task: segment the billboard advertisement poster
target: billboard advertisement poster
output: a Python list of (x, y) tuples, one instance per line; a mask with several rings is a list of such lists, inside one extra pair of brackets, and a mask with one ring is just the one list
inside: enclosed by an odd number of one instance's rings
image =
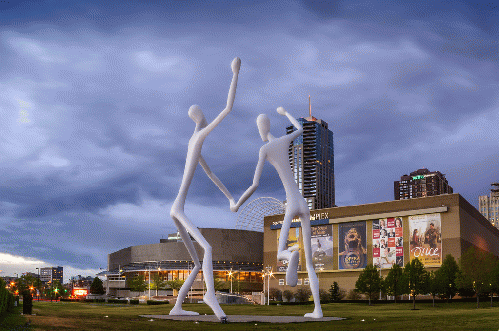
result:
[(441, 216), (438, 212), (437, 214), (432, 214), (409, 216), (410, 242), (410, 259), (418, 258), (426, 266), (440, 266), (442, 262), (441, 222)]
[[(286, 242), (286, 248), (292, 247), (292, 246), (297, 244), (299, 246), (300, 256), (300, 260), (298, 264), (298, 271), (301, 271), (301, 265), (303, 252), (303, 248), (301, 244), (302, 241), (300, 235), (300, 227), (292, 227), (291, 229), (290, 227), (288, 238)], [(287, 265), (288, 261), (279, 261), (278, 259), (277, 264), (277, 271), (280, 272), (285, 272), (287, 269)], [(281, 234), (281, 229), (276, 230), (277, 235), (277, 239), (279, 242), (280, 232)]]
[(374, 220), (373, 219), (372, 228), (373, 263), (376, 267), (385, 269), (390, 268), (395, 264), (403, 267), (404, 262), (403, 257), (403, 223), (401, 217), (397, 217), (393, 218), (389, 218)]
[(312, 258), (315, 270), (333, 270), (333, 247), (332, 224), (316, 226), (311, 227), (311, 242)]
[(339, 239), (338, 243), (339, 247), (339, 269), (357, 269), (366, 267), (367, 263), (366, 236), (366, 221), (358, 221), (360, 222), (339, 223)]

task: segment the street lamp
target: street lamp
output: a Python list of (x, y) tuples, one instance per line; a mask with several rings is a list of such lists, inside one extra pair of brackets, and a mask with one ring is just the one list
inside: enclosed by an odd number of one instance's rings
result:
[(232, 268), (231, 268), (228, 274), (230, 278), (231, 286), (230, 291), (231, 295), (233, 291), (232, 273), (233, 275), (232, 270)]
[(268, 276), (267, 287), (267, 305), (271, 304), (270, 303), (270, 278), (272, 275), (272, 267), (270, 266), (268, 266), (266, 267)]

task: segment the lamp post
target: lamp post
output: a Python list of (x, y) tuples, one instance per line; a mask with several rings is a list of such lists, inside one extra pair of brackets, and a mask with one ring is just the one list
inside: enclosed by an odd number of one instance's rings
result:
[(233, 281), (232, 276), (232, 268), (231, 268), (228, 275), (229, 275), (231, 284), (230, 292), (232, 295), (233, 289), (233, 284), (232, 279)]
[(40, 278), (40, 268), (36, 268), (38, 271), (38, 275), (37, 290), (37, 299), (39, 302), (40, 286), (41, 281)]
[(150, 292), (151, 288), (150, 284), (151, 286), (150, 281), (150, 266), (148, 266), (148, 272), (149, 270), (148, 279), (148, 300), (150, 300)]
[(267, 287), (267, 305), (271, 304), (270, 303), (270, 278), (272, 274), (271, 269), (272, 271), (272, 267), (271, 266), (267, 266), (266, 268), (268, 276)]
[[(262, 270), (263, 282), (263, 295), (264, 293), (263, 300), (261, 301), (265, 301), (265, 283), (266, 285), (265, 276), (266, 278), (265, 270)], [(265, 302), (262, 303), (265, 304)]]

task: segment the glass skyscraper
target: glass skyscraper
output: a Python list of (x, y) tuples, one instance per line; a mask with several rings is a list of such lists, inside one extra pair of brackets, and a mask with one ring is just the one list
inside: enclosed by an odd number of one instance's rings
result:
[[(303, 127), (304, 132), (290, 144), (289, 151), (289, 157), (292, 170), (301, 193), (306, 200), (310, 209), (318, 209), (335, 207), (335, 189), (334, 166), (333, 132), (328, 129), (328, 124), (324, 121), (316, 118), (310, 115), (308, 118), (299, 118), (298, 121)], [(288, 134), (296, 130), (295, 126), (288, 126), (286, 130)]]

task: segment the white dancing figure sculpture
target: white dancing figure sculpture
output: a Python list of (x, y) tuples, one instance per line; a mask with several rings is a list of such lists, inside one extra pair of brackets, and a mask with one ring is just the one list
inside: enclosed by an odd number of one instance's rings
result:
[(256, 167), (253, 183), (246, 191), (235, 205), (231, 202), (231, 210), (236, 211), (252, 194), (256, 189), (259, 183), (265, 160), (267, 160), (274, 166), (277, 171), (285, 189), (287, 202), (284, 219), (281, 230), (278, 246), (278, 253), (277, 257), (279, 261), (288, 260), (288, 265), (286, 276), (286, 283), (291, 286), (296, 286), (298, 278), (297, 271), (299, 260), (299, 246), (295, 245), (287, 249), (286, 244), (292, 219), (297, 216), (300, 218), (303, 237), (303, 243), (306, 261), (306, 265), (315, 306), (313, 313), (307, 313), (304, 317), (323, 318), (319, 295), (319, 285), (312, 261), (311, 240), (310, 213), (306, 202), (300, 193), (297, 185), (294, 179), (290, 165), (288, 155), (289, 146), (291, 142), (302, 134), (303, 129), (299, 122), (281, 107), (276, 110), (281, 115), (285, 115), (297, 129), (293, 133), (277, 138), (273, 137), (270, 132), (270, 122), (268, 118), (265, 114), (260, 114), (257, 119), (257, 124), (262, 140), (267, 143), (260, 148), (258, 163)]
[(205, 139), (208, 135), (228, 114), (232, 109), (236, 91), (239, 71), (241, 62), (239, 58), (235, 58), (231, 64), (233, 76), (228, 96), (226, 108), (208, 125), (200, 108), (196, 105), (191, 106), (188, 113), (189, 116), (196, 124), (194, 132), (188, 143), (188, 148), (184, 172), (179, 192), (171, 208), (170, 214), (189, 253), (194, 263), (194, 268), (181, 288), (178, 294), (177, 300), (175, 305), (169, 314), (172, 315), (198, 315), (198, 313), (182, 310), (182, 304), (200, 269), (201, 265), (189, 233), (204, 250), (202, 269), (207, 291), (204, 297), (204, 302), (209, 305), (219, 320), (226, 317), (217, 300), (215, 294), (213, 275), (212, 258), (212, 249), (210, 245), (202, 235), (198, 228), (188, 219), (184, 213), (184, 208), (186, 197), (198, 163), (200, 164), (208, 176), (220, 189), (231, 202), (233, 204), (234, 200), (226, 188), (216, 176), (211, 171), (201, 154), (201, 150)]

